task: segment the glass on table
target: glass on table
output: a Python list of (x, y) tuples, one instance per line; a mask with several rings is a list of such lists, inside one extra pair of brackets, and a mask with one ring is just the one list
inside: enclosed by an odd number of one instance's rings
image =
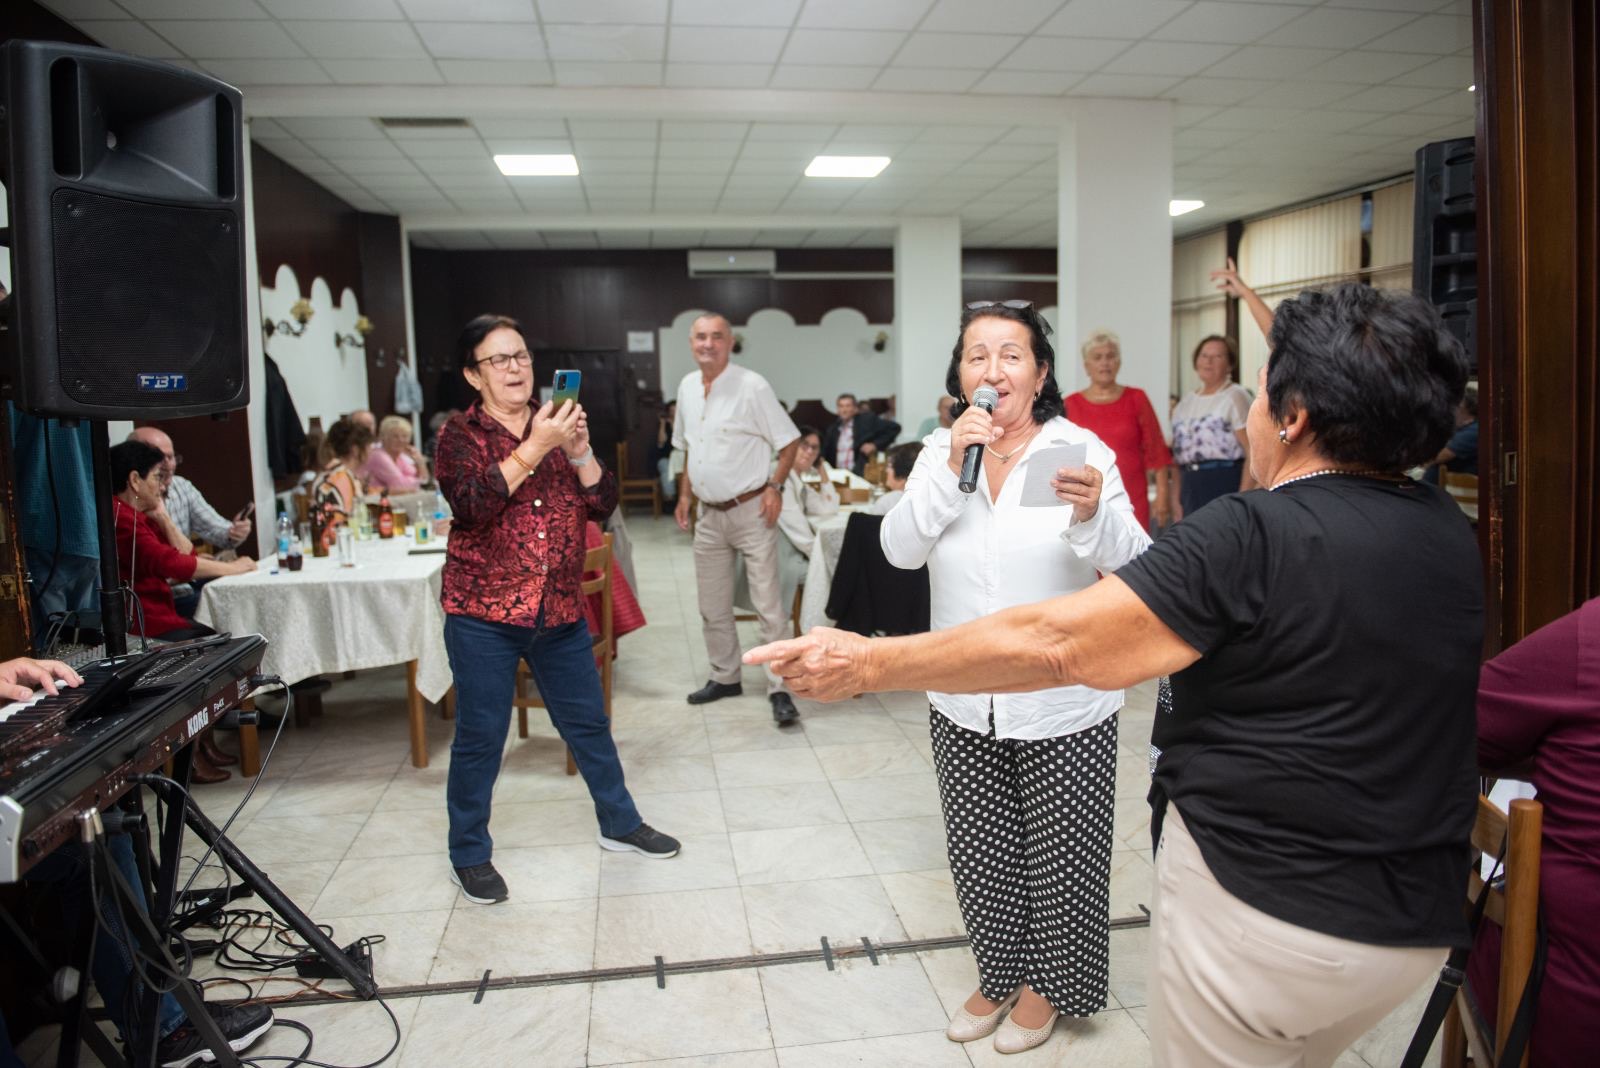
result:
[(336, 537), (337, 555), (340, 567), (351, 568), (356, 567), (356, 560), (355, 533), (349, 525), (342, 525), (338, 528)]

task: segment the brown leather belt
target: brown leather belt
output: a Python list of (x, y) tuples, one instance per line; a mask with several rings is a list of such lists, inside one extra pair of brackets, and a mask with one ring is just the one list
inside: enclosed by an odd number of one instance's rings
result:
[(768, 488), (765, 484), (752, 490), (742, 494), (729, 501), (721, 502), (700, 501), (702, 505), (708, 508), (720, 511), (726, 511), (760, 496)]

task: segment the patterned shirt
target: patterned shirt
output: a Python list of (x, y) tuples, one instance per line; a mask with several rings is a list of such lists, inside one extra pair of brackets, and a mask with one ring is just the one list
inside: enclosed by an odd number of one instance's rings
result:
[(233, 539), (229, 534), (230, 520), (226, 519), (209, 504), (193, 483), (181, 476), (174, 475), (166, 496), (166, 509), (177, 527), (192, 539), (200, 539), (219, 549), (233, 547), (241, 543), (244, 539)]
[[(434, 476), (454, 513), (441, 585), (444, 612), (523, 627), (542, 625), (548, 629), (584, 618), (581, 579), (586, 546), (585, 526), (590, 519), (601, 523), (617, 506), (618, 488), (614, 474), (603, 467), (599, 483), (585, 488), (561, 449), (553, 449), (512, 493), (499, 466), (520, 441), (475, 402), (465, 412), (454, 416), (439, 433)], [(531, 418), (520, 439), (525, 441), (532, 427)], [(601, 462), (592, 454), (589, 463)]]

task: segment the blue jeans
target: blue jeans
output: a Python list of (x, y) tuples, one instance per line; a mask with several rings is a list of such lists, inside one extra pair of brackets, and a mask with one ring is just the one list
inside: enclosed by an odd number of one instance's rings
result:
[[(99, 886), (98, 916), (104, 925), (97, 933), (91, 965), (93, 979), (110, 1018), (124, 1039), (131, 1039), (127, 1013), (137, 1009), (139, 988), (133, 976), (133, 962), (126, 945), (133, 938), (122, 922), (118, 908), (113, 903), (109, 887)], [(62, 906), (69, 916), (81, 916), (81, 911), (96, 907), (89, 895), (89, 853), (77, 843), (68, 844), (37, 865), (26, 876), (27, 881), (60, 885)], [(142, 885), (136, 863), (130, 836), (118, 833), (105, 839), (122, 879), (142, 897)], [(164, 1038), (188, 1020), (170, 992), (159, 995), (157, 1037)]]
[(601, 835), (615, 839), (632, 833), (643, 823), (624, 784), (624, 775), (611, 734), (589, 632), (583, 620), (553, 628), (512, 626), (459, 615), (446, 615), (444, 636), (456, 688), (456, 716), (447, 789), (449, 861), (457, 869), (489, 862), (493, 841), (488, 830), (492, 796), (509, 728), (517, 664), (526, 660), (555, 728), (570, 749), (594, 802)]

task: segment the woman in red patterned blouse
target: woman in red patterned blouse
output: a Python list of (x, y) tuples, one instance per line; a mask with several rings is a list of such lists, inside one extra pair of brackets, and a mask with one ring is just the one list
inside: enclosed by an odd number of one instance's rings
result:
[(457, 693), (457, 714), (447, 789), (450, 858), (454, 879), (469, 900), (489, 904), (507, 899), (507, 885), (491, 863), (490, 804), (507, 734), (518, 662), (526, 660), (555, 726), (569, 748), (595, 802), (601, 847), (659, 858), (675, 856), (680, 843), (643, 823), (628, 792), (607, 717), (580, 592), (587, 520), (603, 521), (617, 505), (617, 481), (592, 452), (585, 414), (577, 403), (533, 408), (533, 361), (516, 320), (485, 314), (468, 323), (457, 344), (460, 367), (480, 399), (440, 430), (434, 474), (454, 513), (442, 583), (446, 643)]

